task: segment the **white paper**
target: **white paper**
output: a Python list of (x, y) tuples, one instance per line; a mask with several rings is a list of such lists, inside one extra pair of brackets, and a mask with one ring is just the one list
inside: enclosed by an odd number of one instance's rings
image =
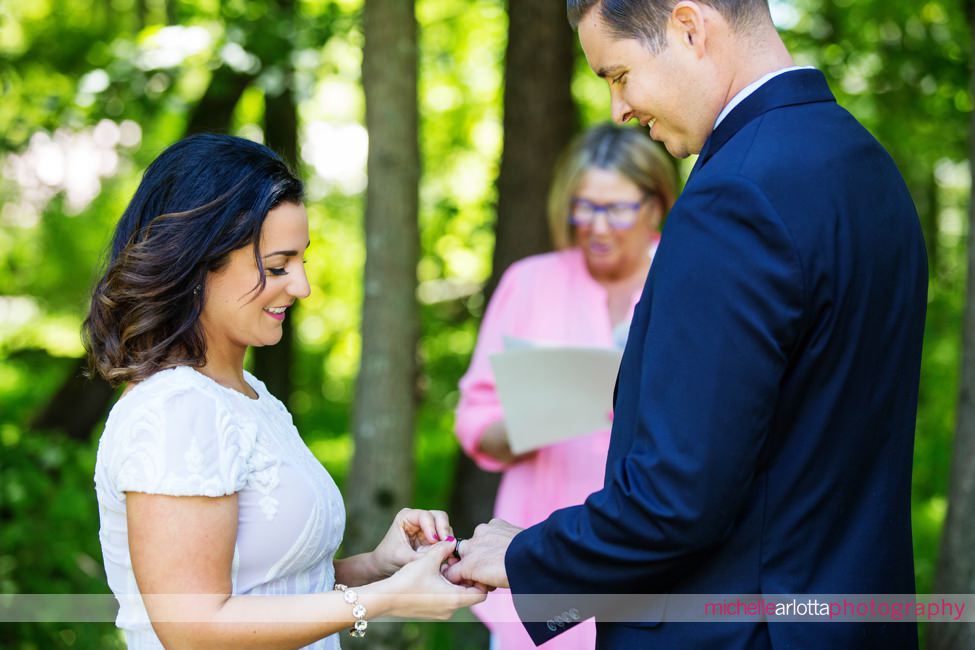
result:
[(490, 359), (494, 373), (496, 388), (504, 413), (509, 445), (514, 453), (520, 454), (557, 442), (608, 428), (611, 424), (612, 395), (622, 355), (618, 349), (553, 346), (549, 344), (505, 338), (505, 352), (493, 355)]

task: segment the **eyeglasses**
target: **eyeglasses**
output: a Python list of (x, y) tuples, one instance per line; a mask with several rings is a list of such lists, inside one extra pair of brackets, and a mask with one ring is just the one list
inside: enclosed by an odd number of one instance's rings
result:
[(604, 204), (596, 203), (580, 198), (574, 198), (570, 203), (569, 223), (574, 227), (589, 227), (594, 224), (599, 214), (603, 213), (610, 228), (617, 230), (629, 229), (636, 224), (642, 204), (654, 194), (647, 192), (639, 202), (620, 202)]

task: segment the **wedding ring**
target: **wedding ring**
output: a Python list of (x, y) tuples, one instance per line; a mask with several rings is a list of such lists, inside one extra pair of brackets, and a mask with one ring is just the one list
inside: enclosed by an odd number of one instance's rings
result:
[(459, 550), (461, 542), (466, 540), (463, 538), (456, 537), (455, 547), (452, 553), (453, 557), (454, 557), (458, 560), (462, 560)]

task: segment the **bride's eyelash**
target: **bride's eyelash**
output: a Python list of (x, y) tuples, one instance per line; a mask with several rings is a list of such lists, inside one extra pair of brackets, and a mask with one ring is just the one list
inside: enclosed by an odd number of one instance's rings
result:
[[(265, 267), (265, 272), (272, 276), (281, 276), (289, 274), (285, 267)], [(307, 264), (307, 260), (302, 258), (302, 264)]]

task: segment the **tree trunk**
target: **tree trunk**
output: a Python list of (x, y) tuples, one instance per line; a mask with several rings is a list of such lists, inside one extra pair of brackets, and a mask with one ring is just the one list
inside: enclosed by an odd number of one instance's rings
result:
[(73, 363), (67, 377), (44, 408), (33, 420), (30, 425), (30, 430), (43, 430), (60, 429), (70, 438), (82, 441), (89, 440), (93, 430), (105, 414), (115, 392), (107, 382), (100, 378), (86, 379), (83, 374), (87, 366), (87, 359), (81, 358)]
[[(299, 174), (300, 170), (298, 155), (298, 121), (294, 90), (294, 71), (290, 61), (290, 51), (283, 51), (277, 63), (284, 68), (286, 81), (281, 92), (276, 95), (265, 93), (264, 129), (266, 144), (283, 158), (294, 173)], [(267, 386), (270, 392), (287, 405), (290, 401), (292, 386), (291, 380), (294, 350), (294, 318), (300, 306), (300, 301), (289, 310), (288, 317), (282, 322), (283, 332), (282, 339), (277, 345), (254, 348), (254, 372)], [(278, 6), (288, 15), (293, 25), (294, 7), (292, 0), (278, 0)]]
[[(498, 203), (492, 275), (485, 289), (488, 300), (502, 274), (510, 264), (526, 256), (550, 250), (551, 244), (546, 214), (547, 196), (556, 160), (577, 129), (575, 106), (571, 94), (571, 78), (574, 65), (574, 35), (567, 22), (564, 3), (533, 0), (508, 0), (509, 31), (505, 65), (504, 114), (504, 144), (498, 183)], [(460, 454), (455, 471), (450, 512), (455, 531), (468, 537), (477, 524), (490, 519), (501, 474), (482, 472), (465, 454)], [(453, 648), (487, 648), (487, 632), (482, 625), (452, 625)]]
[(147, 24), (147, 9), (146, 0), (136, 0), (136, 23), (137, 27), (136, 31), (138, 32), (145, 28)]
[(209, 84), (203, 96), (195, 107), (189, 118), (184, 135), (189, 135), (202, 132), (225, 132), (229, 125), (233, 112), (243, 93), (254, 79), (253, 75), (238, 72), (224, 65), (214, 70)]
[[(975, 592), (975, 555), (972, 551), (972, 541), (975, 537), (975, 192), (969, 205), (969, 228), (967, 246), (967, 281), (962, 336), (962, 366), (948, 506), (935, 585), (935, 593), (963, 594)], [(932, 650), (958, 650), (975, 647), (975, 625), (957, 625), (941, 624), (928, 626), (929, 646)], [(975, 161), (975, 115), (973, 115), (969, 135), (969, 159)], [(971, 31), (975, 35), (975, 3), (969, 1), (968, 8)], [(972, 69), (972, 89), (975, 93), (975, 65)], [(975, 191), (975, 165), (972, 169), (972, 190)]]
[[(418, 220), (418, 190), (420, 167), (418, 137), (416, 24), (413, 0), (367, 0), (363, 12), (364, 49), (363, 80), (366, 103), (366, 125), (369, 133), (368, 174), (365, 214), (366, 257), (363, 290), (362, 353), (353, 414), (355, 452), (345, 490), (349, 513), (344, 548), (349, 554), (369, 550), (379, 541), (398, 510), (413, 501), (413, 443), (419, 319), (416, 298), (419, 245)], [(399, 626), (389, 624), (370, 628), (370, 648), (402, 648)]]
[(577, 128), (575, 109), (571, 93), (571, 81), (574, 59), (574, 36), (567, 22), (563, 3), (532, 0), (509, 0), (509, 38), (506, 54), (504, 104), (504, 144), (498, 183), (498, 212), (492, 277), (487, 288), (492, 293), (505, 269), (512, 263), (524, 257), (550, 250), (551, 244), (546, 216), (547, 195), (555, 162)]

